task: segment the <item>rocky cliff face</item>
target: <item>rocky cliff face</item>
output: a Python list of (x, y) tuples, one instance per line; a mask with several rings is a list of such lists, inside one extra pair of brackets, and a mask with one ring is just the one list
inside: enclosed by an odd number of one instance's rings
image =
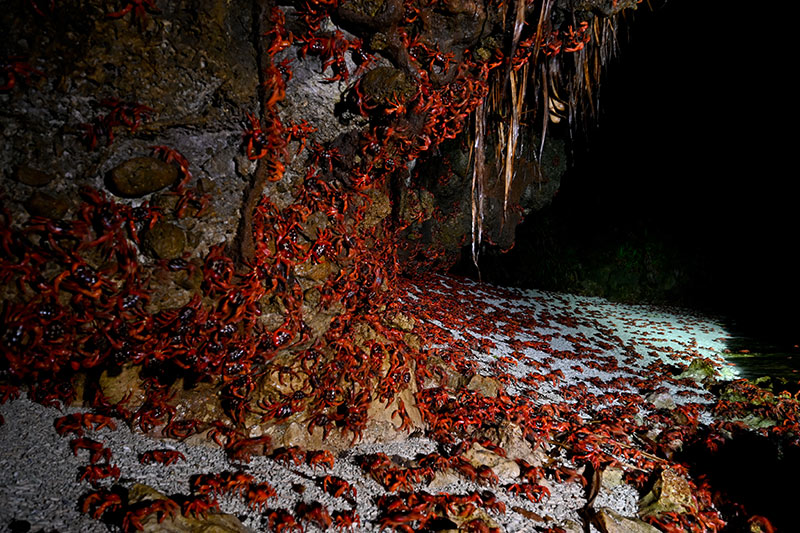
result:
[[(467, 242), (513, 246), (515, 226), (523, 215), (550, 202), (567, 162), (561, 128), (591, 110), (600, 67), (612, 53), (618, 14), (629, 2), (515, 4), (472, 2), (300, 2), (284, 5), (261, 2), (55, 2), (18, 0), (0, 15), (6, 28), (2, 80), (2, 184), (3, 376), (33, 385), (33, 396), (43, 402), (85, 400), (116, 409), (147, 431), (169, 420), (173, 431), (198, 431), (223, 415), (244, 425), (254, 409), (263, 412), (262, 421), (286, 421), (299, 413), (325, 436), (334, 426), (360, 436), (366, 426), (368, 404), (409, 392), (414, 342), (392, 307), (391, 291), (396, 274), (451, 265)], [(184, 391), (203, 386), (217, 392), (220, 404), (178, 416), (167, 402), (181, 383)], [(117, 395), (108, 378), (129, 375), (141, 392), (136, 398)]]

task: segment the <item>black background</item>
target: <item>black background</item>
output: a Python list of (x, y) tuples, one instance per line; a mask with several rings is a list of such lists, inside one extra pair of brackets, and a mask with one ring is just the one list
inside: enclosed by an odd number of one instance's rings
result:
[[(766, 335), (787, 342), (799, 343), (797, 255), (800, 251), (796, 189), (797, 172), (791, 156), (800, 151), (792, 145), (795, 101), (788, 81), (793, 75), (791, 17), (788, 13), (756, 11), (752, 3), (673, 1), (649, 9), (642, 3), (625, 31), (619, 56), (610, 67), (601, 87), (601, 112), (585, 146), (578, 142), (574, 163), (553, 203), (553, 210), (573, 226), (597, 233), (627, 227), (659, 233), (699, 266), (691, 299), (703, 310), (724, 314), (751, 334)], [(524, 227), (517, 235), (524, 238)]]

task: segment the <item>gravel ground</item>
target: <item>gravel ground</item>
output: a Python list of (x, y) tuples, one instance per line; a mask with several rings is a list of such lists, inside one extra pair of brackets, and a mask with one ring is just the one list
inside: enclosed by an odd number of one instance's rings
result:
[[(453, 336), (473, 336), (492, 340), (495, 347), (485, 353), (472, 352), (481, 374), (492, 375), (494, 361), (511, 353), (510, 340), (536, 340), (546, 336), (553, 350), (576, 350), (575, 335), (585, 340), (581, 345), (596, 343), (601, 354), (629, 360), (633, 349), (641, 356), (636, 365), (624, 365), (630, 376), (656, 359), (687, 362), (698, 355), (718, 361), (721, 373), (733, 379), (737, 372), (719, 357), (727, 334), (715, 320), (671, 309), (613, 304), (601, 299), (531, 291), (505, 290), (439, 276), (423, 287), (410, 285), (403, 301), (409, 306), (455, 297), (461, 302), (457, 323), (448, 323), (443, 314), (437, 319), (430, 310), (422, 319), (450, 331)], [(100, 533), (115, 529), (80, 512), (78, 501), (92, 488), (88, 482), (78, 480), (80, 468), (88, 463), (87, 451), (71, 452), (68, 437), (59, 437), (52, 424), (57, 417), (82, 410), (44, 407), (22, 397), (0, 406), (6, 424), (0, 426), (0, 467), (4, 473), (0, 482), (0, 531), (16, 531), (11, 524), (30, 523), (30, 531)], [(387, 444), (360, 444), (338, 459), (332, 471), (316, 472), (306, 465), (286, 467), (267, 457), (255, 457), (245, 468), (260, 482), (267, 481), (279, 494), (268, 506), (292, 509), (298, 500), (319, 501), (331, 511), (353, 507), (346, 499), (330, 497), (317, 483), (323, 474), (339, 475), (358, 490), (356, 504), (362, 525), (354, 529), (367, 533), (378, 531), (375, 499), (386, 491), (355, 464), (355, 456), (377, 452), (408, 458), (434, 450), (436, 444), (424, 438), (410, 438), (404, 441)], [(86, 435), (105, 444), (113, 453), (112, 462), (121, 468), (120, 484), (129, 488), (135, 482), (147, 484), (165, 494), (189, 494), (189, 477), (201, 473), (218, 473), (240, 467), (230, 463), (221, 449), (149, 438), (129, 431), (120, 421), (116, 430), (89, 431)], [(492, 518), (507, 532), (537, 531), (528, 511), (547, 518), (553, 524), (581, 523), (577, 513), (584, 505), (584, 489), (577, 483), (550, 483), (551, 497), (538, 504), (513, 495), (499, 487), (492, 489), (508, 508), (506, 514), (491, 513)], [(510, 371), (523, 376), (535, 361), (546, 361), (551, 370), (562, 370), (565, 384), (585, 383), (590, 376), (612, 379), (626, 373), (591, 369), (574, 370), (577, 361), (557, 359), (533, 348)], [(630, 486), (622, 485), (610, 490), (602, 489), (594, 508), (608, 507), (626, 516), (635, 516), (638, 494)], [(265, 516), (249, 509), (239, 497), (220, 498), (222, 511), (239, 516), (247, 527), (255, 531), (267, 531)], [(143, 451), (168, 448), (182, 452), (187, 459), (171, 465), (141, 465), (137, 459)], [(486, 488), (460, 478), (453, 483), (431, 490), (456, 493)], [(544, 382), (536, 392), (543, 401), (560, 398), (560, 387)], [(470, 327), (464, 323), (481, 316), (495, 317), (492, 328)], [(684, 393), (680, 400), (705, 402), (702, 390), (698, 388), (696, 397)], [(307, 487), (301, 496), (291, 487), (298, 483)], [(526, 394), (525, 388), (510, 388), (509, 393)], [(318, 531), (312, 525), (306, 531)], [(672, 394), (679, 391), (670, 385)]]

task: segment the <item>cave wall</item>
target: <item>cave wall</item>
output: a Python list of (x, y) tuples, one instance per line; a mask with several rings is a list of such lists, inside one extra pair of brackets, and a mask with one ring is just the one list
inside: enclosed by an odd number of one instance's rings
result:
[[(360, 436), (366, 426), (367, 406), (403, 393), (411, 406), (410, 366), (416, 365), (408, 319), (393, 311), (392, 287), (398, 274), (450, 266), (480, 227), (486, 241), (510, 248), (521, 216), (550, 203), (566, 165), (564, 138), (582, 110), (590, 108), (600, 65), (610, 57), (620, 2), (610, 15), (595, 7), (548, 1), (544, 16), (531, 4), (512, 16), (508, 4), (445, 2), (432, 6), (418, 2), (300, 2), (280, 7), (268, 2), (108, 3), (96, 1), (56, 3), (18, 0), (0, 15), (10, 31), (3, 50), (1, 183), (3, 377), (31, 385), (31, 397), (45, 403), (83, 401), (115, 411), (147, 431), (167, 419), (199, 430), (223, 414), (239, 425), (303, 418), (311, 434), (327, 435), (333, 426)], [(167, 400), (176, 394), (219, 400), (177, 420)], [(473, 118), (478, 106), (486, 110), (486, 121)], [(132, 398), (119, 393), (127, 387), (138, 391)]]

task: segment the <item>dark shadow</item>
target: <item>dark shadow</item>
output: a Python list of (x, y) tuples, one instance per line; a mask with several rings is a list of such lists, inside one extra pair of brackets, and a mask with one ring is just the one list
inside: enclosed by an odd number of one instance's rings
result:
[(728, 522), (724, 531), (730, 532), (751, 531), (746, 519), (754, 515), (764, 516), (780, 531), (793, 531), (797, 521), (794, 506), (796, 502), (795, 482), (800, 472), (800, 448), (775, 439), (769, 439), (751, 431), (740, 431), (713, 453), (701, 444), (690, 447), (677, 459), (688, 464), (693, 478), (705, 478), (709, 481), (716, 505)]

